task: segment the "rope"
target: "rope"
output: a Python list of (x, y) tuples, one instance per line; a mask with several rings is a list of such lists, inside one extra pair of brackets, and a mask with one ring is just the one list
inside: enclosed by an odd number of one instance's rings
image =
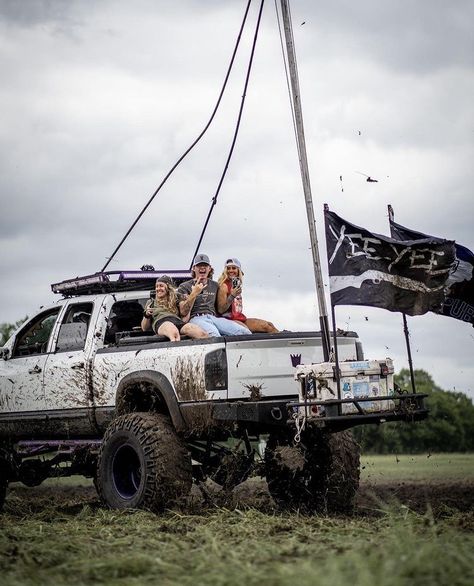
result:
[(296, 444), (300, 443), (301, 439), (301, 435), (305, 428), (306, 422), (306, 415), (300, 416), (298, 412), (297, 412), (293, 414), (293, 417), (295, 424), (296, 431), (293, 442)]
[[(259, 29), (264, 2), (264, 0), (261, 0), (259, 12), (255, 31), (252, 46), (244, 87), (241, 103), (235, 129), (233, 138), (226, 162), (216, 192), (214, 196), (206, 219), (197, 245), (193, 255), (192, 259), (196, 256), (203, 240), (213, 210), (217, 202), (217, 199), (227, 171), (233, 152), (240, 126), (250, 74), (252, 66)], [(192, 267), (193, 259), (191, 261), (190, 268)]]
[(217, 101), (211, 116), (203, 130), (195, 140), (181, 156), (172, 167), (155, 191), (128, 230), (103, 267), (102, 266), (101, 272), (105, 271), (108, 266), (127, 238), (133, 229), (141, 218), (165, 183), (178, 166), (205, 134), (212, 122), (216, 114), (223, 96), (232, 68), (245, 24), (250, 6), (252, 0), (248, 0), (246, 8), (239, 32), (228, 69)]
[(298, 157), (300, 160), (300, 147), (297, 133), (295, 112), (293, 103), (289, 77), (287, 58), (284, 46), (280, 17), (280, 14), (278, 9), (277, 0), (274, 0), (276, 14), (279, 33), (280, 43), (281, 48), (286, 80), (288, 96), (290, 104), (294, 134), (297, 148)]

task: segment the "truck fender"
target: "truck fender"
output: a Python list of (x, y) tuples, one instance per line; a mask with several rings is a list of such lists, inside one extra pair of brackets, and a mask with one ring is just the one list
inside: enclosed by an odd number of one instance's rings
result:
[[(176, 431), (183, 431), (186, 427), (184, 420), (181, 413), (175, 392), (170, 382), (164, 374), (158, 372), (142, 370), (134, 372), (127, 375), (121, 380), (118, 386), (116, 394), (116, 415), (120, 415), (128, 412), (132, 410), (129, 406), (139, 407), (140, 409), (153, 411), (161, 403), (161, 407), (165, 407), (170, 416)], [(133, 394), (129, 393), (133, 388)], [(142, 392), (140, 397), (139, 389)]]

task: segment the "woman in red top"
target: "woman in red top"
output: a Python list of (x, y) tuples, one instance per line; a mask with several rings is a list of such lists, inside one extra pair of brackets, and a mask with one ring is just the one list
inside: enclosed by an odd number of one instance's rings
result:
[(243, 314), (242, 291), (243, 274), (240, 262), (235, 258), (227, 259), (224, 270), (218, 280), (219, 287), (217, 297), (217, 310), (223, 317), (240, 322), (247, 326), (252, 333), (278, 333), (279, 330), (270, 322), (259, 318), (248, 318)]

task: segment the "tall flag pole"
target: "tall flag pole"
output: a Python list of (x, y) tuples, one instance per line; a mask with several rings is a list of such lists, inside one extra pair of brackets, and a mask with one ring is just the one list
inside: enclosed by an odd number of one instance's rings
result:
[[(413, 393), (416, 393), (416, 387), (414, 373), (409, 335), (406, 313), (402, 312), (403, 324), (403, 329), (405, 337), (409, 367), (411, 383)], [(394, 220), (394, 214), (392, 206), (388, 203), (388, 214), (389, 220), (390, 226)]]
[[(336, 320), (335, 309), (335, 303), (333, 303), (332, 295), (330, 295), (331, 307), (331, 312), (333, 332), (333, 337), (335, 365), (335, 376), (336, 380), (338, 400), (342, 399), (341, 391), (340, 378), (339, 357), (338, 353), (337, 336)], [(329, 208), (328, 204), (324, 204), (324, 215), (329, 212)], [(339, 403), (338, 408), (341, 412), (342, 408)], [(326, 238), (327, 240), (327, 233)]]
[(316, 286), (324, 357), (325, 361), (329, 361), (330, 355), (330, 342), (328, 320), (321, 266), (315, 220), (309, 174), (304, 131), (299, 82), (296, 61), (296, 54), (291, 22), (290, 8), (288, 0), (281, 0), (282, 15), (284, 26), (288, 64), (290, 74), (292, 99), (295, 116), (296, 134), (301, 173), (306, 206)]

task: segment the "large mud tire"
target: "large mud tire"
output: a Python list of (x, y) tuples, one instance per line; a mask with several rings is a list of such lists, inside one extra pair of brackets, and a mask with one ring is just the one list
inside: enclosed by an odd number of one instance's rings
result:
[(356, 495), (359, 487), (360, 475), (360, 447), (349, 430), (329, 435), (328, 440), (328, 445), (330, 457), (330, 462), (326, 484), (326, 507), (329, 512), (342, 513), (350, 513), (354, 508)]
[(192, 469), (191, 458), (184, 443), (177, 435), (168, 417), (162, 414), (148, 413), (133, 413), (121, 416), (112, 421), (105, 433), (99, 454), (97, 468), (97, 490), (103, 502), (110, 507), (118, 509), (139, 508), (158, 512), (176, 504), (189, 493), (192, 483)]
[(282, 508), (299, 510), (310, 513), (347, 513), (352, 510), (359, 483), (359, 470), (360, 454), (359, 447), (348, 430), (330, 435), (317, 430), (308, 430), (301, 436), (301, 442), (296, 444), (286, 435), (270, 435), (265, 454), (266, 475), (269, 491), (276, 502)]

